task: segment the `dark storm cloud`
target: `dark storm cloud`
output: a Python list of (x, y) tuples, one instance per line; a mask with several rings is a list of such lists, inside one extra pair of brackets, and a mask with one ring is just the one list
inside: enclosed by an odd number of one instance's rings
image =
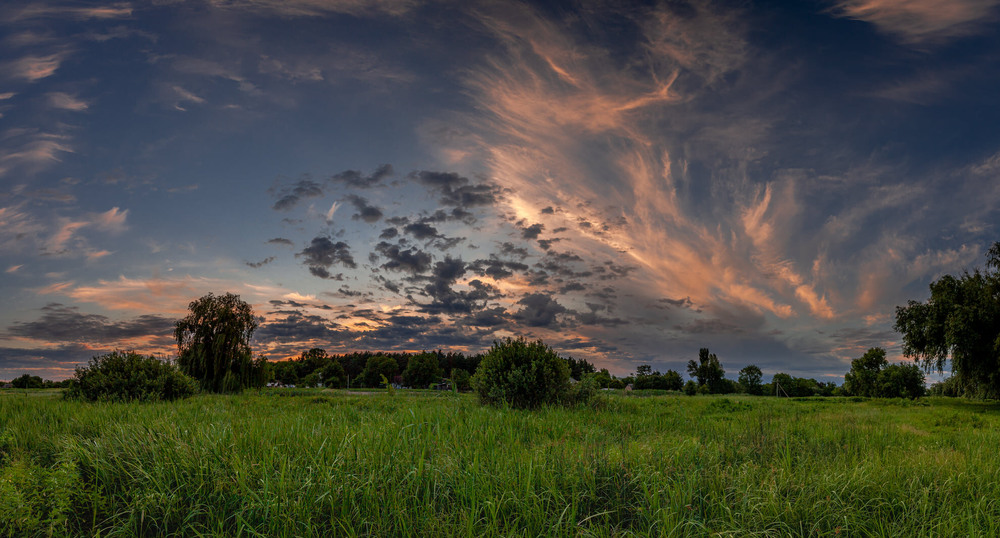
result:
[(567, 312), (567, 309), (554, 300), (548, 295), (541, 293), (535, 293), (524, 296), (516, 303), (523, 307), (513, 315), (514, 319), (528, 326), (537, 327), (541, 327), (558, 328), (560, 325), (557, 320), (557, 316)]
[(586, 289), (586, 287), (578, 282), (572, 282), (564, 285), (559, 289), (559, 293), (563, 294), (574, 291), (582, 291)]
[(510, 321), (509, 316), (504, 308), (500, 307), (492, 307), (494, 308), (483, 309), (473, 313), (473, 314), (464, 318), (464, 322), (468, 325), (482, 327), (496, 327), (508, 324)]
[(431, 304), (415, 303), (422, 312), (435, 313), (447, 313), (451, 314), (470, 313), (485, 308), (487, 301), (501, 296), (499, 289), (479, 280), (472, 280), (468, 285), (472, 290), (455, 290), (454, 286), (458, 280), (466, 274), (468, 266), (463, 260), (446, 257), (443, 261), (437, 262), (428, 278), (429, 282), (422, 290), (423, 294), (432, 299)]
[(563, 238), (553, 238), (549, 239), (539, 239), (537, 242), (542, 249), (547, 251), (551, 249), (553, 244), (559, 242), (563, 240)]
[(455, 173), (443, 172), (420, 171), (411, 173), (410, 177), (418, 182), (435, 190), (440, 194), (440, 202), (445, 205), (466, 208), (480, 206), (489, 206), (496, 203), (500, 190), (496, 185), (488, 183), (473, 184), (466, 178)]
[(370, 205), (366, 199), (360, 196), (355, 195), (351, 195), (346, 198), (355, 208), (359, 212), (352, 216), (352, 219), (357, 220), (363, 220), (364, 222), (373, 223), (382, 218), (383, 212), (377, 207)]
[(57, 303), (51, 303), (41, 308), (42, 316), (34, 322), (17, 322), (10, 326), (7, 331), (10, 335), (51, 342), (86, 342), (109, 343), (151, 336), (168, 339), (172, 337), (173, 325), (175, 320), (156, 315), (143, 315), (129, 320), (114, 322), (104, 315), (80, 313), (78, 308)]
[(515, 272), (523, 272), (529, 269), (528, 265), (520, 262), (506, 261), (493, 256), (487, 259), (479, 259), (472, 262), (468, 265), (468, 269), (481, 276), (487, 276), (499, 280), (513, 276)]
[(310, 273), (320, 278), (341, 280), (342, 276), (338, 275), (334, 276), (329, 272), (329, 268), (337, 263), (349, 268), (356, 268), (357, 266), (350, 252), (349, 247), (345, 242), (339, 241), (335, 243), (327, 237), (321, 236), (313, 239), (310, 245), (295, 256), (304, 258), (304, 265), (308, 266)]
[(417, 274), (425, 272), (430, 266), (432, 259), (430, 255), (413, 247), (404, 249), (398, 244), (394, 245), (383, 241), (376, 245), (375, 251), (387, 260), (380, 266), (387, 270), (406, 272)]
[(741, 325), (719, 319), (698, 319), (684, 325), (677, 325), (673, 328), (689, 334), (738, 334), (746, 332), (746, 329)]
[(690, 308), (693, 304), (690, 297), (686, 297), (682, 299), (661, 298), (656, 302), (668, 307), (681, 307)]
[(368, 176), (364, 175), (360, 172), (355, 170), (347, 170), (331, 176), (330, 180), (334, 182), (342, 183), (351, 187), (360, 188), (371, 188), (380, 185), (384, 179), (391, 176), (394, 172), (393, 167), (388, 164), (383, 164)]
[(411, 235), (418, 240), (423, 240), (431, 238), (435, 238), (439, 236), (438, 230), (434, 227), (425, 223), (420, 222), (416, 223), (412, 223), (404, 226), (403, 231), (406, 233)]
[(0, 380), (10, 380), (26, 373), (39, 376), (48, 379), (58, 380), (72, 377), (76, 367), (85, 366), (90, 359), (110, 352), (114, 350), (114, 346), (95, 346), (91, 343), (87, 345), (70, 343), (44, 349), (0, 348)]
[(308, 340), (342, 341), (346, 334), (339, 325), (321, 316), (306, 314), (299, 311), (276, 311), (284, 317), (263, 322), (255, 333), (254, 340), (261, 342)]
[(272, 238), (265, 243), (270, 244), (286, 246), (294, 246), (294, 243), (290, 239), (277, 237), (279, 238)]
[(632, 266), (618, 265), (610, 261), (606, 261), (603, 266), (597, 266), (592, 269), (600, 280), (608, 280), (628, 277), (631, 272), (638, 270), (638, 267)]
[(386, 228), (382, 230), (379, 236), (380, 239), (392, 239), (398, 236), (399, 232), (396, 228)]
[(558, 253), (549, 251), (542, 260), (533, 265), (534, 267), (548, 273), (568, 278), (586, 278), (591, 276), (595, 273), (590, 270), (579, 271), (575, 270), (574, 265), (580, 262), (584, 259), (575, 253), (565, 252)]
[(318, 197), (323, 195), (322, 186), (307, 176), (291, 184), (268, 190), (279, 199), (273, 204), (273, 209), (281, 211), (286, 211), (295, 207), (302, 199)]
[(522, 260), (528, 257), (528, 252), (526, 248), (518, 246), (509, 242), (502, 242), (499, 246), (498, 250), (499, 254), (516, 258)]
[(522, 234), (522, 238), (531, 240), (532, 239), (537, 239), (544, 229), (544, 225), (539, 223), (530, 225), (524, 228)]
[(259, 268), (272, 262), (277, 258), (273, 256), (270, 256), (258, 262), (254, 262), (244, 261), (245, 265), (252, 268)]
[(587, 325), (613, 327), (627, 323), (622, 318), (604, 316), (598, 313), (609, 309), (606, 305), (587, 303), (586, 304), (590, 312), (579, 312), (575, 313), (574, 318), (577, 322), (583, 325)]

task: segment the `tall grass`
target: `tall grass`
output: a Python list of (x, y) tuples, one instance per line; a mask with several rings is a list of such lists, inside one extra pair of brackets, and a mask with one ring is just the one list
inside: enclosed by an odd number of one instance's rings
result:
[(0, 536), (102, 535), (340, 536), (451, 535), (463, 536), (638, 535), (883, 536), (1000, 535), (1000, 462), (997, 406), (976, 402), (933, 399), (923, 403), (810, 399), (799, 401), (761, 397), (607, 397), (594, 406), (523, 411), (479, 407), (471, 397), (446, 393), (352, 395), (342, 391), (310, 391), (284, 397), (278, 392), (229, 396), (200, 396), (178, 403), (94, 404), (0, 394)]

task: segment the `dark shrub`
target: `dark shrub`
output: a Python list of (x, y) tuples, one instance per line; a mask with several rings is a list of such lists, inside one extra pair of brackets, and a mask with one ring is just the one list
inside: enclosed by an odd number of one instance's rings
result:
[(132, 351), (114, 351), (114, 352), (91, 359), (87, 367), (76, 369), (74, 381), (64, 395), (68, 398), (77, 398), (92, 401), (142, 401), (171, 400), (189, 396), (198, 391), (198, 382), (193, 378), (180, 372), (176, 366), (152, 356), (145, 356)]
[(498, 405), (506, 404), (516, 408), (534, 408), (543, 404), (563, 402), (569, 388), (569, 367), (566, 361), (558, 356), (552, 349), (540, 341), (527, 342), (522, 338), (514, 339), (508, 338), (502, 341), (495, 341), (488, 353), (483, 358), (472, 379), (472, 385), (483, 404)]

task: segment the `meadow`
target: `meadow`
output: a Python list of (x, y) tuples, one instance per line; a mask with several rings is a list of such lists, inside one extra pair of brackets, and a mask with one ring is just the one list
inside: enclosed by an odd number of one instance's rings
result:
[(959, 399), (892, 400), (604, 394), (591, 406), (526, 411), (481, 407), (472, 395), (434, 392), (356, 393), (340, 390), (273, 390), (229, 396), (201, 395), (182, 401), (140, 404), (64, 402), (57, 391), (0, 391), (0, 536), (170, 536), (629, 536), (1000, 536), (1000, 405)]

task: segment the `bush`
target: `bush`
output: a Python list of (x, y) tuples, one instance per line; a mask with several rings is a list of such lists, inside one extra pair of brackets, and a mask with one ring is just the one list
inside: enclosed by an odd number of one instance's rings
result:
[(594, 373), (589, 373), (582, 375), (583, 379), (578, 382), (571, 384), (562, 402), (568, 405), (585, 404), (591, 401), (597, 394), (600, 389), (599, 381)]
[(689, 380), (684, 384), (683, 389), (684, 393), (690, 396), (697, 394), (699, 387), (697, 383), (693, 380)]
[(564, 402), (569, 388), (569, 367), (566, 361), (558, 356), (552, 349), (540, 341), (527, 342), (522, 338), (514, 339), (508, 338), (502, 341), (495, 341), (488, 353), (483, 358), (472, 379), (472, 385), (482, 403), (492, 405), (507, 405), (517, 408), (535, 408), (541, 405)]
[(189, 396), (198, 391), (198, 381), (179, 371), (176, 366), (152, 356), (145, 356), (132, 351), (115, 351), (108, 354), (92, 358), (87, 367), (76, 369), (74, 380), (64, 397), (94, 401), (142, 401), (171, 400)]

